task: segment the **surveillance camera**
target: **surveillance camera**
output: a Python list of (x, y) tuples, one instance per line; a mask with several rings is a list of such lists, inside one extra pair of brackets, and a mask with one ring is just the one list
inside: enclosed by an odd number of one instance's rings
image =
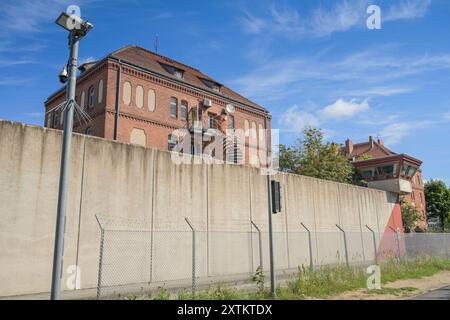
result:
[(68, 77), (67, 66), (64, 66), (64, 67), (61, 71), (59, 75), (59, 81), (63, 84), (64, 84), (68, 81)]

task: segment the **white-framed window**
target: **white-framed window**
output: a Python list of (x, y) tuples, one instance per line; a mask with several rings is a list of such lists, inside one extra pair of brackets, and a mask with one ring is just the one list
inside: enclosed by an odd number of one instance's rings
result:
[(178, 142), (177, 140), (177, 136), (173, 134), (169, 134), (168, 137), (168, 149), (169, 151), (173, 151), (175, 148)]
[(184, 100), (182, 100), (181, 103), (181, 114), (180, 116), (182, 120), (187, 120), (188, 118), (188, 102)]
[(174, 76), (180, 79), (183, 79), (184, 72), (185, 71), (174, 66), (161, 63), (160, 63), (163, 68), (169, 73)]
[(98, 96), (98, 103), (101, 103), (103, 99), (103, 89), (104, 91), (103, 84), (103, 80), (101, 80), (99, 81)]
[(178, 114), (178, 99), (175, 97), (171, 97), (170, 102), (170, 114), (172, 117), (177, 118)]
[(235, 120), (233, 115), (228, 115), (228, 129), (235, 129)]

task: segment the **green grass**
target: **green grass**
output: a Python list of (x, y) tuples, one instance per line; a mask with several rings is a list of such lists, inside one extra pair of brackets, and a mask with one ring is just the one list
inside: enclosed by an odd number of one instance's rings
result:
[(293, 280), (287, 282), (286, 287), (279, 287), (277, 291), (277, 295), (279, 299), (287, 300), (298, 299), (304, 299), (308, 297), (315, 298), (320, 298), (335, 295), (343, 292), (361, 288), (365, 286), (367, 276), (363, 269), (358, 269), (348, 268), (344, 266), (336, 266), (334, 267), (324, 267), (311, 271), (305, 268), (300, 268)]
[(368, 294), (382, 295), (383, 294), (389, 294), (397, 296), (402, 296), (406, 294), (408, 295), (409, 294), (414, 293), (420, 291), (416, 288), (412, 287), (404, 287), (400, 288), (383, 288), (379, 290), (373, 289), (375, 290), (365, 290), (364, 292)]
[(197, 294), (192, 294), (192, 292), (186, 290), (179, 293), (178, 296), (178, 300), (243, 300), (248, 299), (248, 294), (245, 292), (221, 284), (216, 287), (212, 287), (206, 290), (195, 293)]
[(446, 270), (450, 270), (450, 260), (441, 259), (433, 258), (423, 258), (418, 260), (401, 262), (399, 263), (395, 261), (389, 261), (381, 265), (381, 276), (382, 283), (392, 282), (397, 280), (406, 279), (415, 279), (434, 275), (438, 272)]
[[(326, 266), (312, 270), (301, 266), (294, 277), (277, 288), (277, 299), (286, 300), (297, 300), (311, 298), (325, 298), (349, 291), (366, 288), (367, 275), (365, 268), (351, 268), (344, 266)], [(382, 284), (404, 279), (414, 279), (431, 276), (441, 271), (450, 270), (450, 260), (434, 258), (424, 258), (414, 261), (400, 261), (392, 260), (379, 264), (381, 271), (381, 280)], [(198, 291), (194, 296), (189, 290), (185, 290), (172, 297), (180, 300), (251, 300), (272, 299), (269, 290), (261, 286), (261, 275), (252, 278), (255, 284), (254, 291), (241, 290), (221, 284), (216, 287), (211, 287), (206, 290)], [(365, 293), (382, 294), (392, 294), (400, 296), (406, 294), (411, 294), (416, 288), (405, 287), (396, 289), (384, 288), (380, 290), (366, 290)], [(160, 290), (154, 296), (148, 295), (145, 299), (167, 299), (172, 298), (166, 290)]]
[[(312, 271), (301, 267), (293, 280), (287, 282), (287, 286), (278, 288), (278, 299), (285, 299), (325, 298), (345, 292), (366, 287), (367, 274), (364, 269), (350, 268), (339, 266), (334, 267), (327, 267)], [(423, 258), (415, 261), (403, 261), (399, 262), (394, 260), (388, 261), (379, 265), (381, 270), (381, 280), (382, 284), (403, 279), (415, 279), (430, 276), (444, 270), (450, 270), (450, 260), (439, 259), (435, 258)]]

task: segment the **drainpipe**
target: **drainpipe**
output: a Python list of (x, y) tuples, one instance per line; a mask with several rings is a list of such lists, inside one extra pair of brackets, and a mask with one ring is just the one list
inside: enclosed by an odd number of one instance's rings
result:
[(116, 90), (115, 108), (114, 125), (114, 141), (118, 142), (118, 124), (119, 120), (120, 104), (120, 88), (122, 72), (122, 64), (120, 59), (119, 58), (118, 63), (117, 77)]

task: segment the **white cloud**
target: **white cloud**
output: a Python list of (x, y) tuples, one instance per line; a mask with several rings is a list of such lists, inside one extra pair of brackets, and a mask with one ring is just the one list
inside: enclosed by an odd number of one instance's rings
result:
[(305, 31), (304, 28), (300, 14), (297, 10), (285, 6), (281, 8), (274, 6), (270, 7), (270, 12), (273, 20), (273, 24), (269, 27), (275, 28), (275, 30), (280, 32), (297, 33), (301, 33)]
[(30, 60), (16, 59), (0, 59), (0, 68), (16, 66), (21, 65), (30, 64), (34, 63), (34, 62)]
[(27, 78), (23, 77), (0, 77), (0, 86), (16, 86), (26, 84), (31, 82), (35, 80), (34, 78), (28, 77)]
[[(31, 0), (16, 0), (14, 1), (2, 1), (0, 8), (0, 53), (5, 54), (16, 53), (15, 59), (8, 59), (0, 57), (0, 68), (19, 65), (34, 63), (33, 59), (29, 59), (29, 54), (39, 51), (46, 47), (46, 37), (42, 34), (51, 30), (53, 33), (56, 27), (54, 22), (60, 12), (66, 9), (69, 4), (85, 4), (96, 0), (78, 0), (73, 2), (66, 0), (41, 0), (37, 1)], [(20, 58), (17, 54), (22, 54), (24, 53), (28, 54), (26, 59)], [(14, 82), (8, 81), (2, 81), (2, 84), (9, 84)]]
[(386, 145), (393, 145), (397, 144), (401, 142), (403, 138), (407, 137), (411, 134), (416, 134), (417, 129), (423, 129), (431, 126), (432, 125), (437, 124), (433, 121), (417, 121), (413, 122), (399, 122), (390, 124), (383, 129), (380, 133), (384, 140)]
[(389, 8), (387, 12), (382, 18), (385, 21), (393, 21), (400, 20), (413, 19), (420, 18), (426, 15), (431, 4), (431, 0), (401, 0), (403, 1), (393, 3)]
[(367, 99), (363, 101), (359, 102), (353, 100), (347, 101), (343, 99), (338, 99), (336, 102), (323, 108), (319, 113), (323, 119), (332, 119), (336, 120), (349, 119), (362, 112), (367, 111), (371, 108), (370, 107)]
[(316, 110), (310, 110), (315, 105), (310, 105), (302, 110), (298, 105), (295, 105), (284, 112), (279, 118), (279, 124), (288, 131), (297, 133), (302, 131), (306, 127), (317, 127), (332, 120), (347, 120), (354, 117), (361, 112), (369, 110), (370, 108), (367, 100), (359, 102), (355, 100), (347, 101), (343, 99), (338, 99), (336, 102), (323, 108), (319, 108), (315, 107)]
[(232, 85), (239, 91), (250, 98), (263, 100), (261, 103), (287, 97), (288, 93), (297, 93), (314, 83), (316, 87), (326, 88), (329, 96), (333, 98), (344, 97), (363, 97), (390, 96), (408, 93), (420, 89), (415, 85), (407, 85), (413, 81), (415, 76), (422, 75), (433, 71), (450, 69), (450, 54), (410, 56), (406, 55), (391, 46), (384, 46), (373, 50), (364, 50), (337, 59), (326, 55), (281, 57), (260, 61), (258, 61), (255, 68), (242, 76), (228, 81)]
[(238, 19), (244, 31), (251, 34), (257, 34), (261, 32), (265, 27), (266, 29), (266, 22), (264, 19), (256, 17), (247, 11), (243, 10), (243, 15)]
[[(242, 15), (238, 20), (246, 33), (255, 34), (269, 36), (275, 34), (280, 34), (287, 37), (300, 36), (325, 37), (337, 32), (344, 32), (356, 28), (364, 29), (366, 26), (367, 12), (366, 14), (367, 7), (373, 2), (368, 0), (339, 0), (341, 1), (326, 2), (308, 12), (305, 12), (302, 16), (296, 8), (285, 6), (281, 8), (272, 5), (265, 15), (258, 16), (246, 10), (242, 11)], [(382, 22), (388, 22), (421, 18), (427, 13), (428, 9), (431, 4), (431, 0), (400, 0), (382, 8)]]
[(284, 127), (286, 131), (297, 133), (302, 132), (303, 129), (307, 127), (316, 127), (320, 125), (319, 119), (312, 113), (306, 111), (302, 111), (297, 105), (295, 105), (288, 109), (279, 119), (279, 123)]
[(22, 44), (18, 45), (14, 44), (13, 41), (9, 40), (5, 40), (0, 43), (0, 53), (8, 53), (15, 52), (13, 53), (22, 52), (30, 53), (39, 51), (45, 48), (46, 46), (41, 43)]
[(381, 96), (385, 97), (402, 94), (413, 92), (414, 90), (413, 88), (399, 87), (371, 87), (369, 88), (352, 91), (348, 91), (344, 94), (348, 96), (359, 97), (365, 97), (370, 96), (372, 97), (377, 96)]
[(393, 123), (384, 128), (381, 132), (381, 136), (382, 136), (386, 144), (390, 145), (394, 145), (400, 142), (402, 138), (403, 138), (409, 134), (413, 127), (411, 123)]
[(80, 65), (91, 62), (95, 62), (96, 61), (95, 57), (92, 56), (88, 56), (90, 57), (82, 58), (80, 59), (79, 64)]
[(19, 0), (3, 4), (0, 8), (0, 13), (2, 17), (0, 24), (2, 31), (13, 32), (17, 32), (38, 33), (44, 31), (43, 24), (53, 22), (56, 18), (58, 13), (66, 8), (70, 4), (68, 1), (60, 0), (44, 0), (38, 1)]
[(449, 120), (450, 120), (450, 111), (444, 114), (444, 119)]
[(354, 27), (359, 26), (364, 27), (364, 18), (365, 10), (367, 7), (368, 1), (364, 0), (355, 0), (349, 1), (345, 0), (336, 3), (334, 7), (330, 9), (324, 9), (321, 7), (317, 9), (313, 12), (311, 21), (310, 22), (312, 32), (312, 35), (319, 36), (327, 36), (333, 33), (346, 31)]

